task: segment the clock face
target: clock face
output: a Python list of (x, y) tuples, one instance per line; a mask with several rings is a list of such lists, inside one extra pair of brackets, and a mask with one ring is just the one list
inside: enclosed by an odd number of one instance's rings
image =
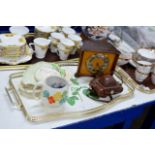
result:
[(86, 62), (87, 68), (91, 74), (96, 74), (103, 73), (106, 68), (107, 70), (107, 68), (109, 64), (109, 57), (100, 53), (96, 54), (93, 54), (95, 55), (90, 56)]

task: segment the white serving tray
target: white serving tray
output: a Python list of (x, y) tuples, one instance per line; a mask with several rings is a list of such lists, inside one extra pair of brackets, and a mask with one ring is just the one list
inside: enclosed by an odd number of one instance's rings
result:
[[(29, 121), (36, 122), (42, 122), (49, 121), (55, 119), (75, 118), (79, 117), (83, 117), (87, 116), (92, 115), (108, 109), (111, 108), (120, 102), (126, 100), (132, 96), (134, 91), (127, 83), (123, 83), (123, 92), (118, 95), (115, 95), (113, 100), (108, 103), (101, 102), (92, 100), (93, 99), (89, 98), (83, 94), (83, 89), (86, 89), (84, 88), (79, 91), (79, 94), (81, 95), (77, 95), (77, 97), (76, 101), (74, 105), (70, 104), (67, 102), (65, 103), (63, 108), (56, 109), (48, 108), (39, 100), (30, 99), (22, 96), (18, 88), (19, 88), (20, 83), (22, 75), (22, 71), (18, 73), (14, 73), (10, 75), (9, 86), (7, 89), (8, 96), (9, 96), (11, 101), (23, 111), (26, 117)], [(66, 71), (70, 73), (72, 78), (76, 79), (79, 84), (77, 84), (77, 85), (70, 81), (69, 97), (71, 97), (73, 92), (74, 91), (70, 88), (73, 87), (89, 87), (89, 83), (91, 79), (92, 78), (85, 77), (81, 77), (77, 79), (74, 76), (77, 70), (77, 66), (72, 66), (71, 64), (68, 66), (62, 66)], [(119, 81), (121, 80), (118, 77), (122, 75), (119, 75), (117, 78), (116, 74), (114, 77)]]

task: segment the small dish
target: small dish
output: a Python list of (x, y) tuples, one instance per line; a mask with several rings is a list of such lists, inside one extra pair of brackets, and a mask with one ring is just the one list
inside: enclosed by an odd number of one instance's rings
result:
[(102, 40), (106, 38), (107, 38), (107, 37), (110, 32), (107, 26), (83, 26), (82, 29), (83, 34), (87, 37), (93, 40)]
[(12, 33), (18, 35), (25, 35), (29, 33), (29, 29), (27, 27), (23, 26), (13, 26), (9, 28), (10, 33)]

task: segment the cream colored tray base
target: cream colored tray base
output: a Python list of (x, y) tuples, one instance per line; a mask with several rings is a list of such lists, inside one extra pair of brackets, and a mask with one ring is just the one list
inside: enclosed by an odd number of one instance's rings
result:
[[(53, 119), (76, 118), (79, 117), (83, 118), (85, 116), (93, 115), (93, 114), (101, 112), (113, 107), (114, 106), (120, 102), (126, 100), (132, 96), (133, 94), (133, 89), (126, 83), (123, 84), (124, 91), (116, 97), (112, 101), (108, 103), (104, 103), (92, 100), (83, 94), (81, 90), (79, 98), (79, 100), (73, 105), (68, 104), (67, 101), (64, 105), (64, 108), (54, 110), (46, 107), (39, 101), (31, 99), (26, 98), (20, 95), (18, 88), (22, 76), (22, 72), (18, 72), (20, 73), (14, 73), (10, 75), (9, 86), (7, 90), (8, 96), (9, 96), (11, 101), (22, 110), (29, 121), (36, 122), (42, 122), (49, 121)], [(69, 67), (68, 64), (63, 64), (63, 68), (70, 72), (73, 77), (77, 69), (77, 66), (72, 66), (70, 62)], [(88, 84), (90, 80), (91, 79), (86, 77), (82, 77), (77, 79), (80, 84), (80, 86), (87, 86), (88, 88)], [(71, 90), (69, 90), (69, 94), (71, 94)], [(118, 77), (114, 76), (118, 79), (119, 81)]]
[(2, 64), (13, 65), (17, 65), (18, 64), (27, 62), (32, 59), (32, 53), (29, 47), (27, 45), (26, 47), (26, 55), (23, 55), (17, 58), (12, 57), (8, 58), (10, 57), (0, 57), (0, 63)]

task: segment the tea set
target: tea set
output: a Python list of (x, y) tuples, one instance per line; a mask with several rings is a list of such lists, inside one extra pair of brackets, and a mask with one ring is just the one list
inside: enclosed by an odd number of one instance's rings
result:
[(152, 85), (153, 83), (155, 86), (155, 50), (151, 49), (141, 48), (136, 51), (136, 52), (132, 54), (124, 53), (121, 54), (118, 61), (118, 65), (120, 66), (127, 65), (125, 64), (129, 63), (135, 67), (136, 68), (135, 71), (135, 77), (136, 81), (141, 83), (146, 79), (147, 79), (150, 74), (151, 74)]
[[(75, 30), (69, 27), (64, 27), (60, 28), (60, 27), (51, 28), (51, 29), (48, 27), (36, 27), (35, 36), (34, 42), (29, 44), (29, 45), (32, 51), (38, 59), (44, 59), (46, 55), (49, 47), (52, 53), (56, 53), (59, 56), (60, 60), (67, 60), (70, 54), (75, 54), (78, 49), (82, 46), (82, 38), (77, 34)], [(34, 51), (32, 47), (34, 44)], [(38, 29), (40, 33), (38, 34)]]
[[(62, 106), (66, 100), (70, 86), (69, 79), (68, 81), (66, 75), (68, 74), (60, 67), (55, 64), (51, 64), (44, 62), (39, 62), (29, 67), (24, 73), (20, 84), (19, 89), (22, 95), (34, 99), (38, 100), (48, 107), (58, 107)], [(117, 59), (117, 55), (115, 50), (111, 53), (103, 48), (101, 51), (96, 51), (92, 54), (92, 49), (84, 50), (83, 53), (83, 57), (84, 58), (80, 57), (82, 61), (78, 65), (83, 65), (79, 70), (85, 71), (92, 75), (91, 70), (95, 71), (94, 70), (94, 66), (101, 67), (99, 70), (103, 73), (103, 71), (109, 69), (109, 64), (117, 65), (113, 62), (116, 62), (120, 66), (126, 65), (127, 63), (131, 63), (135, 68), (135, 77), (137, 82), (142, 83), (151, 73), (151, 79), (153, 84), (155, 85), (155, 50), (143, 48), (141, 48), (134, 53), (122, 52), (119, 57), (118, 62)], [(81, 36), (77, 34), (75, 30), (70, 27), (50, 26), (36, 26), (35, 29), (34, 39), (33, 42), (29, 43), (29, 47), (32, 53), (39, 59), (44, 59), (46, 56), (49, 48), (51, 53), (55, 53), (59, 56), (60, 60), (67, 60), (70, 55), (74, 55), (78, 49), (81, 49), (83, 42)], [(123, 90), (122, 83), (117, 82), (113, 77), (114, 76), (110, 74), (99, 77), (100, 76), (92, 76), (95, 77), (89, 84), (90, 88), (100, 97), (105, 97), (110, 96), (121, 93)], [(95, 40), (107, 37), (109, 31), (107, 27), (92, 27), (91, 29), (87, 28), (91, 38), (95, 35)], [(10, 32), (16, 36), (22, 36), (22, 40), (29, 31), (26, 27), (19, 27), (18, 29), (15, 27), (11, 27)], [(108, 36), (113, 40), (114, 40), (117, 45), (119, 45), (121, 40), (117, 37), (112, 34)], [(103, 46), (105, 46), (109, 43), (105, 41)], [(113, 73), (110, 69), (109, 73)], [(97, 36), (101, 34), (99, 38)], [(85, 66), (85, 70), (82, 68)], [(115, 69), (115, 66), (111, 68)], [(62, 72), (65, 75), (61, 75)], [(98, 52), (101, 54), (96, 54)], [(110, 48), (110, 45), (107, 46)], [(89, 48), (92, 46), (88, 46)]]

